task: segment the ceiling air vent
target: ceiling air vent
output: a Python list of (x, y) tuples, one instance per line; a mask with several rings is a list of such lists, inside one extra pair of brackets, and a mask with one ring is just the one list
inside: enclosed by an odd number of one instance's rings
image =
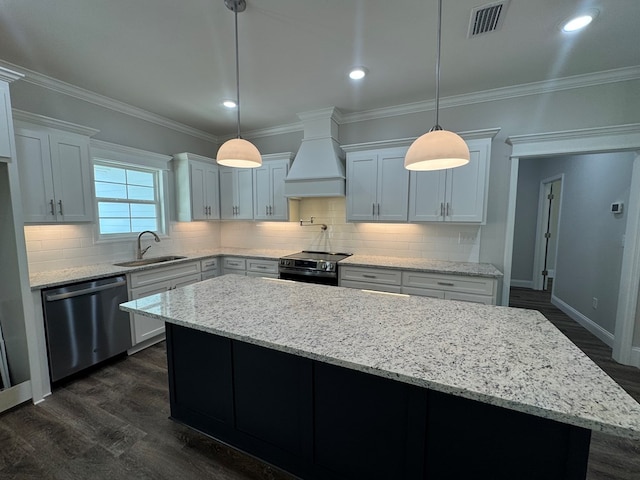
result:
[(502, 25), (504, 17), (509, 1), (509, 0), (497, 2), (474, 8), (471, 13), (468, 35), (469, 38), (498, 30)]

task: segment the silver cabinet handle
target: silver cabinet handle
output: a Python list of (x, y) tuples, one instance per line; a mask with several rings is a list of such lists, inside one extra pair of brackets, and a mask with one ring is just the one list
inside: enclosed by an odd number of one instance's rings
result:
[(238, 266), (240, 264), (236, 262), (227, 262), (228, 265), (234, 266)]
[(208, 210), (207, 213), (210, 217), (211, 213), (211, 206), (208, 206), (207, 209)]
[(365, 278), (370, 278), (374, 279), (378, 277), (375, 275), (365, 274), (361, 275)]
[(269, 214), (272, 215), (273, 215), (273, 209), (271, 205), (269, 207)]
[(443, 286), (451, 286), (451, 287), (455, 286), (455, 284), (450, 282), (442, 282), (438, 281), (437, 284)]
[(267, 269), (267, 267), (263, 265), (256, 265), (255, 268), (262, 269)]
[(448, 201), (446, 204), (446, 216), (450, 216), (450, 205)]
[(445, 203), (441, 202), (440, 207), (440, 216), (445, 216), (444, 209), (444, 204)]
[(378, 202), (377, 207), (377, 215), (380, 216), (380, 205)]
[(58, 201), (59, 209), (59, 214), (62, 215), (63, 215), (63, 209), (62, 200), (60, 200)]
[(54, 201), (52, 198), (49, 203), (50, 203), (50, 212), (52, 216), (55, 216)]
[(204, 214), (205, 215), (207, 215), (207, 206), (203, 206)]
[(372, 203), (372, 215), (375, 216), (375, 203)]

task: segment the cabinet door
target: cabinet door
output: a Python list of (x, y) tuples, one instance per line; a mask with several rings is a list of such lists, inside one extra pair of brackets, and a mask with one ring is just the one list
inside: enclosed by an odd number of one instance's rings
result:
[(235, 218), (238, 219), (253, 219), (253, 174), (251, 169), (236, 169), (236, 188), (237, 208)]
[(264, 164), (262, 166), (253, 170), (255, 184), (254, 189), (254, 219), (266, 220), (270, 218), (269, 208), (271, 205), (272, 194), (271, 189), (271, 177), (270, 173), (271, 169), (270, 165)]
[(235, 201), (234, 194), (235, 190), (234, 185), (234, 176), (233, 169), (227, 167), (219, 168), (220, 201), (220, 217), (223, 219), (235, 219)]
[(91, 189), (91, 182), (89, 154), (89, 143), (88, 138), (75, 135), (49, 134), (54, 191), (58, 221), (69, 222), (85, 222), (92, 221), (94, 216)]
[(190, 162), (190, 175), (191, 197), (191, 204), (192, 220), (206, 220), (207, 217), (206, 189), (205, 184), (206, 180), (205, 165), (199, 162)]
[(442, 221), (445, 208), (444, 202), (445, 196), (446, 171), (410, 171), (410, 177), (409, 200), (409, 221), (418, 222), (433, 222)]
[(212, 220), (220, 218), (220, 206), (219, 183), (219, 173), (218, 168), (214, 165), (206, 165), (204, 171), (205, 199), (205, 204), (208, 209), (208, 219)]
[[(136, 314), (131, 314), (132, 334), (132, 342), (134, 345), (164, 333), (165, 326), (163, 321)], [(163, 293), (170, 289), (170, 285), (169, 281), (160, 282), (144, 287), (132, 289), (130, 293), (131, 300), (136, 300), (151, 295), (159, 293)]]
[(480, 223), (484, 221), (484, 210), (487, 187), (487, 176), (488, 158), (490, 147), (490, 140), (482, 140), (468, 141), (470, 152), (470, 162), (466, 165), (456, 168), (447, 171), (446, 216), (446, 221), (455, 222), (465, 222)]
[(9, 90), (7, 85), (3, 83), (0, 86), (0, 157), (9, 158), (11, 157), (11, 138), (10, 127), (12, 120), (10, 108), (9, 94)]
[(381, 222), (407, 222), (408, 216), (409, 170), (404, 168), (404, 159), (405, 149), (398, 149), (398, 151), (390, 153), (380, 154), (378, 161), (378, 175), (377, 198), (376, 212), (377, 220)]
[(359, 152), (348, 156), (347, 161), (347, 221), (371, 221), (375, 220), (377, 197), (378, 156), (375, 153), (367, 152)]
[(16, 127), (15, 134), (17, 158), (24, 218), (25, 223), (56, 222), (55, 203), (48, 136), (45, 132)]
[(284, 192), (285, 179), (288, 173), (288, 162), (280, 162), (270, 165), (270, 172), (271, 194), (272, 198), (271, 202), (270, 217), (271, 220), (283, 220), (285, 221), (289, 219), (288, 199), (285, 197)]
[(170, 282), (170, 289), (175, 289), (179, 288), (196, 283), (201, 281), (201, 274), (200, 273), (178, 278)]

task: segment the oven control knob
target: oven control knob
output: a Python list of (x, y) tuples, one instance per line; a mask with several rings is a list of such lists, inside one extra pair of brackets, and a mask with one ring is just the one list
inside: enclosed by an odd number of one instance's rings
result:
[(325, 262), (319, 261), (317, 267), (319, 270), (326, 270), (327, 268), (327, 263)]

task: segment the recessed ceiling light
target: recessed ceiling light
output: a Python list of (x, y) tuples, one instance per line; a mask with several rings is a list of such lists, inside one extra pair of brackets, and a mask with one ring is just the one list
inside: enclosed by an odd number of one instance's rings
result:
[(354, 80), (359, 80), (365, 77), (367, 73), (367, 69), (363, 67), (359, 67), (352, 69), (349, 74), (349, 77)]
[(232, 109), (236, 108), (237, 105), (235, 101), (231, 100), (227, 100), (223, 102), (223, 106), (229, 109)]
[(592, 10), (588, 12), (580, 15), (579, 15), (568, 20), (563, 23), (561, 28), (563, 32), (568, 32), (566, 33), (574, 32), (580, 30), (584, 28), (592, 22), (598, 14), (598, 10)]

